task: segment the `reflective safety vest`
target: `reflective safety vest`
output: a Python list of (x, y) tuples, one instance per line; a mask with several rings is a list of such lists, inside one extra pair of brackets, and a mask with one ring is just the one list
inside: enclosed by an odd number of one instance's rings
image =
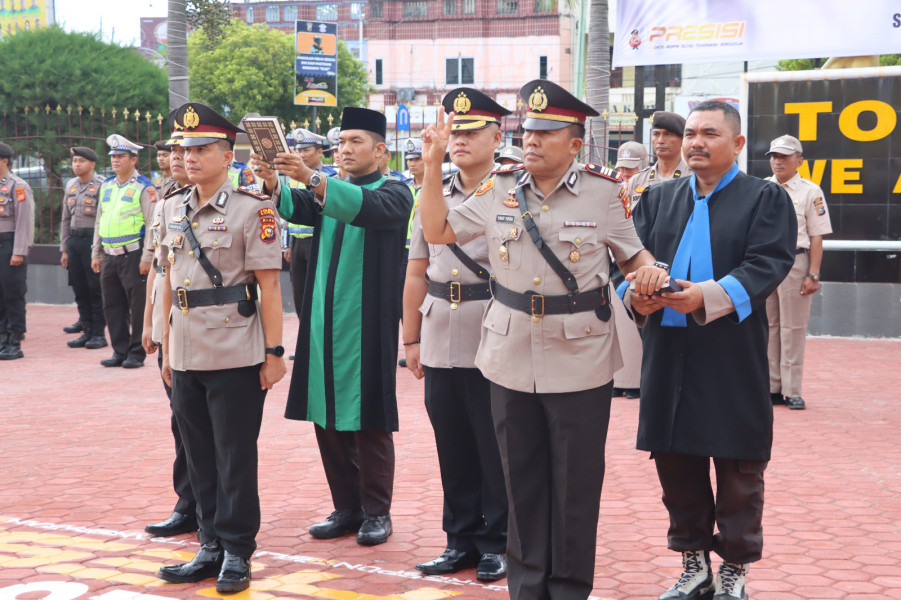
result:
[(229, 176), (234, 187), (243, 187), (259, 192), (260, 190), (259, 184), (255, 177), (254, 171), (241, 161), (234, 161), (229, 168)]
[(406, 241), (406, 249), (409, 250), (411, 242), (412, 230), (412, 224), (415, 213), (418, 207), (420, 194), (422, 187), (416, 188), (410, 186), (414, 200), (413, 210), (412, 210), (408, 224), (408, 227)]
[[(291, 223), (288, 223), (288, 232), (290, 236), (300, 239), (312, 237), (313, 233), (313, 227), (309, 226)], [(306, 186), (299, 182), (293, 179), (285, 177), (287, 185), (292, 189), (306, 189)]]
[(140, 200), (145, 188), (152, 186), (152, 182), (142, 174), (132, 178), (124, 185), (119, 184), (116, 175), (104, 181), (101, 188), (101, 205), (98, 226), (102, 245), (107, 247), (114, 248), (128, 245), (143, 240), (145, 228), (144, 217)]

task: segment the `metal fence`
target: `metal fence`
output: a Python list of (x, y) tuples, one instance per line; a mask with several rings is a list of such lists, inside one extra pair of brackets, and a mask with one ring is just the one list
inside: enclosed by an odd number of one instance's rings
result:
[[(160, 112), (139, 109), (60, 106), (45, 106), (8, 107), (0, 115), (0, 140), (9, 145), (16, 151), (16, 158), (12, 161), (11, 170), (29, 183), (34, 193), (36, 205), (35, 224), (35, 244), (55, 244), (59, 238), (59, 222), (65, 182), (71, 177), (69, 148), (73, 146), (86, 146), (95, 150), (99, 157), (97, 172), (105, 176), (112, 175), (105, 139), (109, 135), (115, 133), (145, 147), (164, 137), (168, 138), (166, 119)], [(139, 157), (138, 172), (149, 176), (155, 167), (151, 152), (142, 152)]]

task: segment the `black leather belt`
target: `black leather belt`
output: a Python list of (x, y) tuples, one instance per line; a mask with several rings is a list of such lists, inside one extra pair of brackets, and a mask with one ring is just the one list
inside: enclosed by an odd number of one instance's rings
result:
[(94, 238), (94, 228), (71, 228), (69, 231), (69, 237), (88, 238)]
[(564, 295), (546, 296), (530, 291), (523, 293), (515, 292), (499, 284), (496, 280), (492, 279), (490, 283), (492, 293), (495, 299), (501, 303), (516, 310), (539, 317), (548, 314), (562, 314), (583, 312), (607, 306), (609, 302), (608, 286), (587, 291)]
[(806, 248), (796, 248), (795, 256), (806, 252), (809, 250)]
[(491, 298), (491, 292), (488, 283), (462, 284), (459, 282), (448, 282), (444, 283), (429, 280), (428, 285), (428, 293), (433, 296), (454, 303), (476, 300), (485, 300)]
[(5, 241), (7, 240), (14, 241), (15, 237), (15, 232), (3, 232), (5, 233), (0, 233), (0, 240), (4, 240)]
[(171, 295), (173, 305), (177, 305), (182, 311), (186, 311), (190, 308), (217, 305), (245, 301), (253, 301), (257, 299), (257, 289), (256, 284), (246, 284), (234, 286), (219, 287), (197, 290), (188, 290), (182, 287), (172, 290)]

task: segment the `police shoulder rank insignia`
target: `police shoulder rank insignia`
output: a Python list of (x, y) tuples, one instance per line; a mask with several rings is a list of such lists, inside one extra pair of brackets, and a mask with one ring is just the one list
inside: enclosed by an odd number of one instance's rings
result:
[(256, 191), (249, 188), (242, 186), (238, 186), (237, 190), (246, 194), (254, 197), (260, 200), (267, 200), (271, 197), (262, 194)]
[(503, 201), (504, 206), (511, 208), (518, 208), (519, 204), (515, 196), (514, 190), (510, 190), (507, 196)]
[(572, 172), (567, 180), (567, 185), (570, 187), (574, 186), (578, 179), (578, 173), (576, 172)]
[(224, 191), (219, 193), (215, 203), (219, 208), (225, 207), (229, 196), (227, 192)]
[(583, 166), (584, 170), (594, 175), (599, 176), (618, 183), (622, 183), (622, 178), (618, 171), (615, 170), (608, 167), (592, 163), (588, 163)]
[(513, 164), (504, 165), (497, 169), (491, 172), (493, 174), (497, 174), (515, 172), (519, 171), (525, 168), (523, 164), (511, 163)]
[(494, 186), (493, 178), (490, 178), (484, 182), (477, 188), (475, 192), (475, 196), (480, 196), (485, 194), (493, 188)]
[(641, 194), (646, 188), (647, 190), (647, 186), (638, 186), (640, 187), (636, 187), (635, 191), (637, 194)]
[(673, 178), (680, 178), (682, 175), (681, 171), (677, 169), (674, 173), (673, 176)]
[(167, 199), (173, 196), (190, 191), (191, 186), (186, 186), (174, 189), (165, 195), (163, 199)]
[(15, 188), (16, 194), (16, 198), (18, 202), (24, 202), (26, 199), (26, 192), (24, 188), (25, 187), (18, 186)]

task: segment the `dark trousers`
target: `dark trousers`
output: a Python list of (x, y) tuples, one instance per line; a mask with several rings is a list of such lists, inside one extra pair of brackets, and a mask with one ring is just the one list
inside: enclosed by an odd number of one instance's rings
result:
[(389, 514), (392, 500), (395, 465), (395, 454), (392, 433), (378, 430), (344, 431), (326, 430), (315, 424), (315, 432), (325, 473), (336, 510), (350, 509), (355, 510), (361, 509), (368, 515), (384, 515)]
[(146, 353), (143, 349), (141, 341), (143, 328), (143, 315), (146, 292), (146, 275), (141, 275), (139, 271), (141, 251), (137, 250), (121, 255), (104, 255), (100, 277), (101, 281), (104, 313), (108, 327), (111, 344), (116, 355), (125, 358), (129, 357), (142, 361), (146, 358)]
[(477, 368), (433, 368), (425, 366), (425, 405), (434, 431), (444, 496), (443, 528), (447, 535), (447, 547), (462, 551), (499, 554), (505, 552), (507, 540), (507, 500), (503, 471), (491, 414), (490, 385)]
[(612, 381), (604, 386), (579, 392), (538, 394), (513, 391), (491, 383), (492, 410), (510, 504), (507, 554), (509, 591), (512, 600), (585, 600), (593, 588), (600, 499), (605, 469), (605, 446), (610, 413)]
[(14, 237), (9, 234), (0, 234), (0, 333), (22, 334), (26, 333), (26, 303), (25, 299), (27, 290), (27, 257), (20, 266), (11, 266), (10, 262), (13, 251)]
[[(767, 461), (742, 461), (733, 459), (713, 458), (717, 488), (715, 498), (710, 479), (710, 458), (671, 452), (654, 452), (653, 456), (663, 491), (663, 502), (669, 513), (668, 547), (675, 551), (698, 550), (712, 550), (728, 562), (743, 564), (760, 560), (762, 553), (762, 517), (764, 502), (764, 473)], [(719, 530), (714, 536), (714, 523)]]
[(197, 500), (197, 516), (202, 544), (218, 539), (227, 552), (249, 559), (256, 548), (255, 538), (260, 526), (260, 505), (258, 491), (258, 465), (257, 442), (261, 424), (266, 390), (261, 390), (259, 376), (261, 364), (248, 367), (210, 371), (173, 371), (172, 403), (186, 453), (189, 478)]
[(94, 335), (102, 335), (105, 324), (103, 312), (103, 302), (100, 279), (100, 274), (95, 273), (91, 268), (92, 248), (92, 238), (71, 236), (67, 241), (69, 283), (73, 290), (78, 311), (79, 319), (83, 324), (90, 325), (97, 330)]
[(296, 314), (300, 319), (305, 287), (305, 282), (312, 246), (313, 237), (301, 238), (291, 236), (291, 258), (289, 266), (289, 272), (291, 280), (294, 304)]
[[(175, 444), (175, 459), (173, 463), (173, 485), (178, 498), (174, 511), (188, 515), (196, 514), (196, 503), (189, 479), (186, 453), (172, 403), (172, 391), (169, 385), (163, 380), (164, 389), (170, 401), (171, 417), (171, 429)], [(162, 369), (162, 352), (158, 349), (158, 366)]]

